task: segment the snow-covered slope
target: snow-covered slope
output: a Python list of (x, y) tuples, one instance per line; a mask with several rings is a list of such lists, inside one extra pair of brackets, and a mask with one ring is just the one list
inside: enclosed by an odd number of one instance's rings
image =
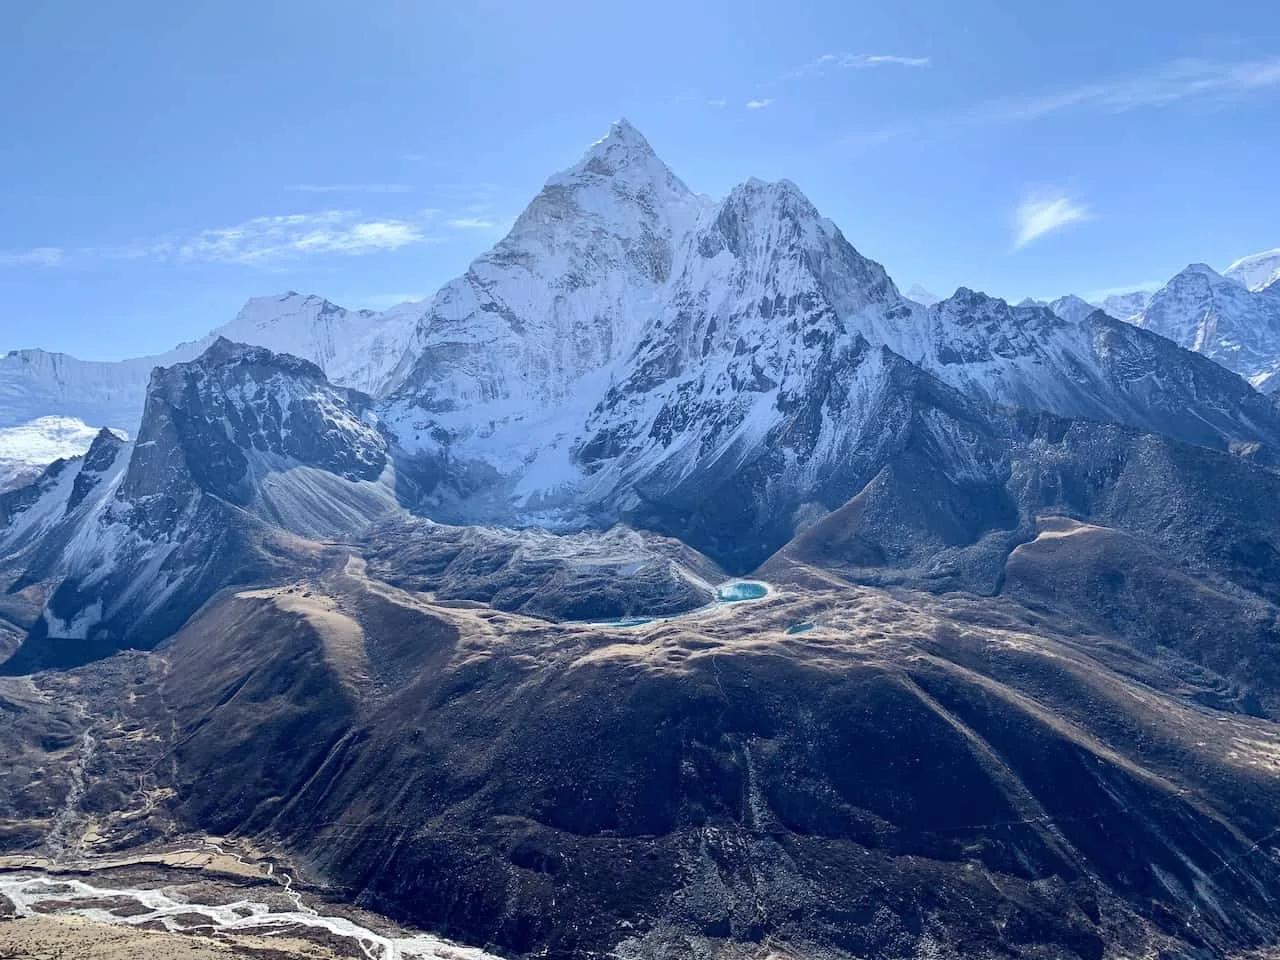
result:
[(1244, 257), (1231, 264), (1222, 274), (1226, 277), (1236, 281), (1252, 291), (1257, 292), (1280, 282), (1280, 247), (1271, 250)]
[(14, 427), (0, 428), (0, 493), (34, 480), (54, 460), (76, 457), (86, 453), (100, 429), (90, 426), (78, 419), (69, 417), (47, 416)]
[(16, 350), (0, 358), (0, 428), (14, 426), (42, 416), (72, 417), (134, 433), (141, 416), (147, 386), (153, 369), (193, 360), (219, 337), (292, 355), (314, 362), (333, 383), (375, 394), (385, 383), (402, 356), (422, 311), (421, 305), (408, 304), (383, 312), (346, 310), (322, 298), (290, 292), (283, 295), (250, 299), (235, 318), (198, 340), (182, 344), (164, 354), (115, 362), (83, 361), (70, 356), (38, 350)]
[(995, 403), (1076, 418), (1116, 423), (1203, 445), (1228, 448), (1254, 440), (1280, 449), (1280, 422), (1271, 403), (1222, 367), (1159, 336), (1096, 311), (1076, 323), (1061, 319), (1046, 307), (1011, 307), (1003, 301), (964, 289), (932, 309), (934, 354), (920, 357), (921, 364), (967, 395)]

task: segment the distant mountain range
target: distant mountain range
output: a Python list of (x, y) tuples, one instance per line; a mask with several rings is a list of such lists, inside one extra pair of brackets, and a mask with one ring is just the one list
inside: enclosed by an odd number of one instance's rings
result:
[[(1063, 319), (1077, 323), (1096, 310), (1153, 331), (1187, 349), (1203, 354), (1237, 373), (1262, 392), (1271, 392), (1279, 385), (1275, 378), (1280, 369), (1280, 248), (1241, 258), (1220, 274), (1204, 264), (1191, 264), (1157, 291), (1138, 290), (1091, 301), (1070, 294), (1051, 301), (1023, 300), (1020, 306), (1046, 306)], [(916, 284), (906, 294), (913, 301), (929, 306), (943, 299)]]
[[(599, 156), (551, 180), (507, 238), (473, 265), (467, 275), (423, 302), (402, 304), (385, 311), (348, 310), (318, 296), (294, 293), (251, 299), (234, 319), (198, 340), (182, 344), (163, 354), (116, 362), (86, 361), (37, 349), (13, 350), (0, 358), (0, 428), (20, 426), (43, 416), (62, 416), (133, 432), (139, 421), (151, 369), (193, 359), (218, 337), (292, 354), (317, 364), (332, 383), (380, 396), (394, 392), (426, 342), (446, 336), (450, 325), (479, 322), (495, 304), (483, 286), (525, 269), (548, 303), (518, 302), (501, 293), (502, 310), (562, 316), (546, 333), (567, 336), (582, 332), (589, 318), (570, 319), (568, 312), (605, 309), (628, 314), (625, 323), (638, 324), (647, 290), (664, 285), (660, 272), (716, 204), (689, 191), (644, 145), (637, 148), (635, 129), (622, 124), (597, 149)], [(1221, 363), (1266, 391), (1280, 366), (1280, 249), (1241, 258), (1220, 275), (1201, 263), (1186, 268), (1158, 292), (1136, 291), (1089, 302), (1070, 294), (1052, 302), (1024, 300), (1018, 307), (1046, 306), (1065, 321), (1080, 322), (1096, 309), (1149, 330)], [(632, 147), (645, 156), (623, 160), (611, 178), (616, 184), (629, 183), (634, 195), (605, 198), (613, 213), (598, 212), (592, 238), (553, 226), (564, 198), (582, 190), (592, 161), (601, 169)], [(603, 238), (626, 246), (602, 255), (602, 265), (647, 256), (658, 258), (627, 277), (633, 291), (601, 289), (601, 265), (587, 269), (587, 244)], [(610, 323), (589, 333), (609, 340), (578, 342), (568, 373), (605, 364), (629, 333)], [(587, 281), (595, 292), (575, 291), (567, 297), (535, 277), (553, 275), (576, 262), (575, 278)], [(929, 336), (906, 325), (899, 335), (868, 327), (862, 331), (872, 343), (907, 347), (900, 337)], [(931, 308), (945, 299), (916, 284), (900, 299)], [(552, 357), (539, 360), (557, 365), (567, 361)], [(543, 217), (535, 230), (531, 217)]]
[(16, 426), (42, 416), (74, 417), (90, 424), (136, 432), (152, 370), (192, 359), (221, 336), (291, 354), (314, 362), (337, 383), (374, 393), (385, 383), (404, 352), (419, 314), (410, 303), (384, 312), (346, 310), (322, 298), (290, 292), (279, 296), (250, 299), (233, 320), (198, 340), (179, 345), (164, 354), (115, 362), (83, 361), (67, 355), (35, 349), (13, 350), (0, 358), (0, 428)]
[(1159, 334), (1187, 349), (1203, 354), (1246, 378), (1257, 389), (1270, 393), (1277, 385), (1275, 378), (1280, 369), (1280, 272), (1280, 249), (1241, 258), (1221, 274), (1204, 264), (1191, 264), (1158, 290), (1116, 294), (1091, 303), (1071, 294), (1045, 304), (1061, 317), (1075, 323), (1096, 309)]

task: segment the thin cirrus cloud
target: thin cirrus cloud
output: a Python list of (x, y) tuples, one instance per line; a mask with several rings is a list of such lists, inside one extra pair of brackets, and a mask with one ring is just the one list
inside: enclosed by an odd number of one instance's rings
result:
[(1041, 237), (1072, 224), (1092, 219), (1093, 215), (1088, 207), (1060, 191), (1042, 191), (1027, 195), (1016, 209), (1013, 217), (1014, 233), (1013, 249), (1019, 250)]
[(865, 147), (916, 135), (930, 135), (946, 129), (1001, 126), (1034, 121), (1069, 111), (1120, 114), (1146, 108), (1166, 107), (1193, 102), (1221, 104), (1280, 90), (1280, 57), (1236, 62), (1218, 62), (1199, 59), (1181, 59), (1147, 70), (1031, 97), (1005, 97), (988, 100), (957, 111), (923, 116), (893, 126), (847, 134), (840, 141), (844, 146)]
[[(925, 67), (931, 64), (930, 58), (921, 56), (907, 56), (887, 54), (841, 52), (824, 54), (807, 63), (788, 71), (777, 78), (760, 86), (764, 90), (772, 90), (788, 82), (808, 77), (816, 77), (837, 70), (862, 70), (883, 67)], [(747, 101), (745, 105), (747, 109), (759, 109), (773, 105), (775, 97), (761, 95)], [(724, 106), (724, 100), (707, 100), (709, 106)]]
[(1039, 97), (998, 99), (981, 105), (969, 114), (970, 122), (1013, 122), (1036, 119), (1072, 108), (1094, 108), (1104, 112), (1121, 113), (1145, 107), (1157, 107), (1192, 100), (1224, 100), (1280, 87), (1280, 57), (1269, 59), (1226, 64), (1189, 59), (1175, 61), (1148, 72), (1082, 86)]
[(446, 225), (453, 229), (462, 230), (491, 229), (495, 227), (494, 222), (480, 217), (461, 217), (452, 219), (446, 221)]
[(824, 54), (812, 61), (785, 74), (783, 79), (820, 75), (832, 70), (860, 70), (891, 66), (920, 68), (929, 66), (931, 62), (929, 57), (841, 52)]
[(317, 184), (304, 183), (293, 185), (289, 189), (294, 192), (327, 194), (332, 193), (357, 194), (401, 194), (413, 192), (415, 188), (409, 184), (397, 183), (351, 183)]
[(173, 258), (183, 262), (215, 262), (255, 265), (319, 255), (357, 256), (396, 250), (411, 245), (430, 242), (434, 239), (425, 231), (436, 211), (427, 211), (417, 219), (366, 219), (354, 210), (328, 210), (313, 213), (258, 217), (231, 227), (206, 230), (171, 247)]
[(0, 252), (0, 266), (60, 266), (73, 262), (83, 265), (99, 261), (145, 261), (186, 264), (217, 263), (270, 267), (313, 256), (359, 256), (393, 251), (416, 244), (443, 242), (443, 238), (429, 232), (440, 211), (426, 209), (411, 217), (371, 218), (355, 210), (332, 209), (313, 212), (254, 217), (232, 226), (206, 229), (188, 235), (172, 234), (153, 239), (109, 246), (80, 247), (69, 250), (53, 247), (13, 252)]
[(46, 246), (22, 250), (0, 251), (0, 266), (25, 266), (54, 267), (62, 265), (65, 261), (66, 257), (65, 251), (61, 247)]

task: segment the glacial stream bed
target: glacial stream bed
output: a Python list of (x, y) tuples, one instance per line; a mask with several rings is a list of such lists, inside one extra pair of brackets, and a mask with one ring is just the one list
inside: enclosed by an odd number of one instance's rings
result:
[(169, 877), (173, 882), (141, 887), (135, 877), (115, 878), (92, 873), (81, 874), (22, 871), (0, 874), (0, 916), (11, 922), (0, 923), (0, 956), (42, 956), (40, 949), (66, 960), (127, 960), (155, 956), (197, 960), (220, 957), (294, 957), (323, 960), (499, 960), (495, 955), (425, 934), (408, 935), (394, 930), (389, 922), (361, 921), (310, 906), (293, 887), (287, 875), (277, 874), (273, 886), (224, 886), (190, 877)]

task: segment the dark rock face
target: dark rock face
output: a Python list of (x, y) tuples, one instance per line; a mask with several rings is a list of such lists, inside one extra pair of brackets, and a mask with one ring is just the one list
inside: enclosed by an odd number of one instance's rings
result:
[[(198, 361), (161, 370), (153, 377), (135, 456), (121, 491), (123, 497), (143, 498), (183, 484), (176, 477), (185, 472), (201, 490), (241, 506), (249, 504), (256, 492), (248, 470), (252, 453), (271, 454), (353, 480), (376, 480), (387, 462), (385, 443), (378, 431), (358, 418), (369, 409), (369, 402), (358, 393), (329, 386), (319, 368), (307, 361), (218, 339)], [(177, 489), (173, 495), (180, 498), (185, 491)]]
[(115, 463), (124, 446), (124, 441), (107, 429), (103, 429), (98, 434), (85, 454), (75, 479), (71, 495), (67, 503), (67, 512), (74, 511), (92, 492), (102, 481), (105, 475)]

